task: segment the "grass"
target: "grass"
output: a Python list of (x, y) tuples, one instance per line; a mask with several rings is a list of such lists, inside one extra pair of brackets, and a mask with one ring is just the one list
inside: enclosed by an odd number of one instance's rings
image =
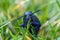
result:
[[(34, 40), (60, 40), (60, 1), (58, 0), (38, 0), (34, 1), (36, 0), (31, 0), (29, 1), (23, 0), (19, 2), (18, 0), (15, 1), (16, 0), (0, 0), (0, 39), (3, 40), (33, 40), (31, 39), (33, 36)], [(36, 17), (37, 16), (40, 21), (42, 25), (39, 32), (38, 31), (38, 35), (39, 36), (35, 37), (28, 32), (28, 29), (30, 24), (28, 22), (27, 26), (27, 29), (26, 30), (22, 28), (19, 26), (22, 22), (22, 18), (18, 19), (20, 20), (14, 20), (16, 19), (24, 14), (24, 12), (28, 11), (32, 11), (33, 12), (37, 10), (38, 9), (42, 11), (35, 13)], [(15, 2), (17, 1), (17, 3)], [(24, 2), (26, 3), (23, 3)], [(21, 33), (21, 34), (20, 35), (20, 33)]]

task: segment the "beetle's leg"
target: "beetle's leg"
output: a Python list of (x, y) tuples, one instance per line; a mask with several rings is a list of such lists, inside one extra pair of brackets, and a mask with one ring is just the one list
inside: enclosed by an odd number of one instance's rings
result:
[(34, 34), (38, 35), (37, 34), (37, 33), (40, 28), (39, 24), (38, 26), (37, 24), (34, 28)]
[(20, 24), (21, 27), (25, 27), (27, 25), (25, 24)]

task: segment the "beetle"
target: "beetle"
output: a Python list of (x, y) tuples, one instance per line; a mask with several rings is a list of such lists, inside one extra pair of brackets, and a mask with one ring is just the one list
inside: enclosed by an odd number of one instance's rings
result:
[[(28, 29), (31, 34), (34, 34), (37, 35), (38, 32), (41, 26), (41, 24), (38, 18), (37, 18), (38, 17), (31, 12), (31, 11), (28, 11), (24, 13), (23, 22), (22, 24), (20, 24), (21, 27), (23, 27), (23, 28), (27, 26), (28, 22), (30, 20), (30, 26), (29, 29)], [(32, 31), (33, 30), (33, 32)], [(33, 29), (32, 28), (33, 28)], [(32, 29), (32, 30), (31, 29)]]

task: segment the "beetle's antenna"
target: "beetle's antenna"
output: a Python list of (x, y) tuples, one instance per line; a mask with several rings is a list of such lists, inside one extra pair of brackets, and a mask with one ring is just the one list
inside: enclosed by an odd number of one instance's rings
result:
[[(16, 21), (25, 16), (21, 16), (11, 21), (12, 23), (12, 21)], [(39, 12), (41, 10), (35, 10), (37, 11), (33, 12), (33, 14)], [(5, 23), (1, 25), (0, 26), (1, 26), (5, 24)]]
[(21, 16), (19, 17), (12, 21), (15, 21), (25, 16)]
[[(15, 21), (25, 16), (21, 16), (16, 19), (12, 21)], [(41, 10), (36, 10), (36, 11), (32, 13), (36, 13), (40, 11)]]
[(36, 11), (32, 13), (36, 13), (40, 11), (41, 10), (36, 10)]

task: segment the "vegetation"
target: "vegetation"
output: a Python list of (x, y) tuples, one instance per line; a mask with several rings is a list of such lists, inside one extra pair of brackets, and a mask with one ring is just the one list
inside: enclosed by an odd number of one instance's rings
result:
[[(0, 0), (0, 40), (33, 40), (31, 39), (33, 36), (34, 40), (60, 40), (60, 0)], [(34, 14), (39, 18), (39, 19), (42, 25), (39, 32), (38, 31), (38, 35), (39, 36), (35, 37), (29, 33), (28, 32), (29, 23), (28, 22), (27, 29), (26, 30), (20, 27), (20, 25), (22, 22), (22, 18), (18, 19), (20, 20), (14, 20), (16, 19), (24, 14), (24, 12), (28, 11), (32, 11), (33, 12), (37, 10), (39, 9), (41, 11)], [(23, 34), (20, 34), (21, 33)]]

